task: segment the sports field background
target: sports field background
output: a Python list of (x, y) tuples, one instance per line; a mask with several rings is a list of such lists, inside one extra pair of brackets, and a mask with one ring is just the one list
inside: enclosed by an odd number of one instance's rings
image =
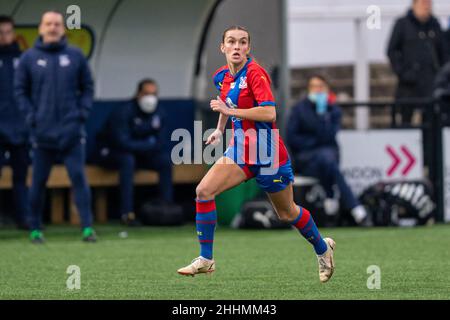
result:
[[(332, 237), (337, 241), (335, 274), (329, 283), (321, 284), (318, 279), (317, 261), (311, 246), (293, 230), (242, 231), (218, 226), (215, 245), (216, 272), (210, 276), (182, 277), (176, 273), (177, 268), (185, 265), (198, 255), (198, 246), (193, 224), (180, 227), (155, 227), (125, 228), (118, 225), (96, 226), (100, 241), (96, 244), (82, 243), (78, 228), (69, 226), (50, 226), (44, 231), (48, 242), (43, 245), (32, 245), (24, 232), (13, 229), (2, 229), (0, 236), (0, 299), (450, 299), (450, 225), (412, 228), (382, 228), (364, 229), (354, 228), (322, 229), (322, 235)], [(71, 291), (66, 288), (66, 270), (69, 265), (78, 265), (81, 270), (81, 289)], [(381, 290), (369, 290), (366, 285), (369, 275), (366, 268), (371, 265), (378, 265), (381, 270)], [(128, 231), (128, 238), (120, 238), (118, 233), (124, 230)]]

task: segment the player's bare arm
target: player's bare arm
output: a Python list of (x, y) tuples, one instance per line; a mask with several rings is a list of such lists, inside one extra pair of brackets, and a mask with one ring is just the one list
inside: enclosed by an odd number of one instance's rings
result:
[(210, 105), (212, 110), (216, 112), (220, 112), (220, 115), (237, 117), (242, 119), (261, 122), (276, 122), (276, 111), (274, 106), (258, 106), (253, 108), (247, 109), (237, 109), (230, 108), (219, 98), (211, 100)]

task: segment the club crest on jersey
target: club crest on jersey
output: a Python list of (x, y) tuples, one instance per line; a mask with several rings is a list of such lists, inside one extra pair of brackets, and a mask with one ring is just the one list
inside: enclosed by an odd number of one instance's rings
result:
[(70, 65), (71, 62), (68, 56), (66, 55), (60, 55), (59, 58), (59, 62), (61, 67), (65, 67)]
[(241, 79), (240, 77), (239, 88), (239, 89), (243, 89), (247, 88), (247, 77), (242, 77)]
[(43, 59), (38, 59), (36, 63), (37, 63), (38, 66), (45, 67), (47, 66), (47, 60)]
[(152, 119), (152, 120), (151, 124), (152, 128), (157, 129), (159, 129), (161, 125), (161, 121), (159, 116), (155, 115)]

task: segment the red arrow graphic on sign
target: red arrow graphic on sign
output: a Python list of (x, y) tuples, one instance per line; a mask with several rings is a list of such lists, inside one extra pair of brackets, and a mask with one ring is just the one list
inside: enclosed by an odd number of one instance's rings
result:
[(406, 157), (407, 157), (409, 162), (408, 163), (404, 169), (402, 170), (402, 174), (403, 176), (407, 175), (416, 162), (416, 160), (409, 150), (404, 146), (401, 146), (401, 150)]
[(390, 176), (392, 175), (399, 165), (401, 160), (397, 155), (392, 147), (388, 145), (386, 148), (386, 150), (391, 157), (393, 161), (391, 166), (390, 167), (387, 172), (387, 175)]
[[(388, 170), (387, 171), (387, 175), (389, 176), (393, 175), (396, 170), (399, 166), (401, 162), (401, 159), (397, 152), (396, 152), (392, 146), (389, 145), (385, 147), (388, 154), (389, 154), (392, 159), (392, 163)], [(406, 176), (410, 171), (415, 164), (416, 163), (416, 159), (410, 151), (406, 146), (402, 145), (400, 149), (403, 154), (407, 159), (408, 162), (401, 172), (402, 176)]]

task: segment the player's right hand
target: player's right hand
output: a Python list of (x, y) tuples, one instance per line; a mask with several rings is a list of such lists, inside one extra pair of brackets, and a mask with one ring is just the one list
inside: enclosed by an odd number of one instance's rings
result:
[(207, 139), (206, 144), (207, 145), (211, 143), (212, 145), (216, 145), (222, 140), (220, 140), (222, 136), (222, 131), (218, 129), (215, 129)]

